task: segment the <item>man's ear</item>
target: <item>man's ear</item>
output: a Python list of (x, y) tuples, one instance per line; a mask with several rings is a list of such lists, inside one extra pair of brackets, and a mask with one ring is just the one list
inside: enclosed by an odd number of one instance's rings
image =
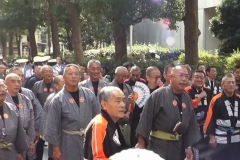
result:
[(103, 100), (100, 102), (102, 109), (106, 110), (107, 108), (107, 102)]

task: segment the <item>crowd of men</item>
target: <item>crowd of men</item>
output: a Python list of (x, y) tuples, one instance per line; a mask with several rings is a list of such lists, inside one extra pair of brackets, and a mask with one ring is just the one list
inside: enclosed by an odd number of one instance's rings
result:
[[(192, 70), (189, 65), (177, 65), (169, 64), (165, 66), (163, 73), (156, 67), (150, 65), (147, 69), (143, 79), (140, 67), (128, 62), (116, 68), (113, 77), (107, 74), (107, 68), (98, 61), (93, 59), (89, 61), (85, 68), (74, 64), (64, 64), (61, 57), (56, 57), (56, 64), (52, 65), (45, 59), (35, 61), (33, 66), (24, 59), (16, 60), (11, 67), (1, 62), (0, 68), (0, 160), (43, 160), (44, 146), (48, 144), (48, 160), (108, 160), (127, 159), (135, 151), (128, 152), (123, 159), (120, 151), (130, 148), (137, 148), (137, 156), (140, 160), (140, 152), (145, 153), (146, 149), (155, 153), (153, 160), (161, 159), (170, 160), (196, 160), (200, 159), (225, 160), (238, 160), (240, 156), (240, 115), (239, 111), (240, 97), (240, 65), (235, 66), (233, 72), (223, 76), (221, 83), (216, 82), (217, 71), (213, 65), (206, 68), (204, 64), (199, 64), (196, 70)], [(143, 107), (135, 103), (134, 92), (134, 86), (136, 82), (144, 83), (151, 93)]]

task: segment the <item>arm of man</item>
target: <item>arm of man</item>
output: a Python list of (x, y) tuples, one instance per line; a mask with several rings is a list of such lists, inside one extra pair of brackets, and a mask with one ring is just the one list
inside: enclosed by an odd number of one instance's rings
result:
[(35, 122), (35, 130), (39, 130), (40, 123), (41, 119), (41, 115), (42, 115), (43, 108), (40, 103), (32, 91), (31, 93), (33, 97), (32, 102), (34, 114)]
[(105, 160), (109, 160), (105, 155), (103, 148), (103, 142), (106, 135), (106, 133), (107, 123), (103, 123), (105, 122), (104, 119), (101, 123), (99, 122), (95, 122), (92, 127), (92, 148), (93, 160), (100, 160), (98, 159)]
[(214, 134), (215, 136), (216, 121), (217, 117), (216, 119), (217, 107), (217, 103), (216, 101), (218, 97), (219, 96), (215, 97), (217, 96), (213, 97), (210, 103), (206, 119), (204, 126), (204, 132), (208, 135), (209, 135), (210, 140), (210, 144), (213, 148), (217, 146), (216, 140)]

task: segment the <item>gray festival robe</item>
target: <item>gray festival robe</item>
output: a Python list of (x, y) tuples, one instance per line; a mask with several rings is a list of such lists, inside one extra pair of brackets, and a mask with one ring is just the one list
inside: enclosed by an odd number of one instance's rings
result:
[(52, 67), (53, 68), (54, 74), (59, 75), (59, 73), (63, 72), (64, 68), (65, 68), (65, 64), (62, 64), (60, 65), (57, 64)]
[[(90, 78), (87, 79), (79, 83), (80, 86), (85, 87), (89, 89), (94, 93), (95, 93), (94, 90), (92, 83), (92, 80), (91, 82)], [(109, 84), (103, 80), (99, 79), (98, 84), (98, 91), (97, 98), (99, 94), (99, 93), (103, 87), (110, 85)]]
[[(29, 146), (31, 144), (29, 143), (34, 143), (35, 135), (35, 128), (34, 123), (35, 123), (34, 119), (34, 115), (33, 108), (31, 102), (28, 97), (20, 93), (18, 93), (18, 100), (19, 102), (18, 109), (14, 102), (12, 98), (9, 93), (8, 94), (7, 92), (5, 101), (9, 103), (13, 104), (14, 108), (16, 112), (19, 116), (21, 121), (22, 126), (27, 136), (27, 141)], [(31, 153), (27, 152), (28, 158), (29, 159), (31, 160), (35, 158), (36, 155), (35, 154), (31, 155), (29, 154)]]
[[(13, 143), (13, 145), (10, 150), (4, 149), (0, 149), (0, 160), (16, 160), (17, 153), (22, 153), (28, 149), (28, 146), (26, 136), (22, 127), (20, 118), (16, 113), (13, 108), (14, 106), (11, 104), (5, 101), (3, 106), (4, 118), (5, 116), (4, 121), (0, 115), (0, 143), (2, 142)], [(4, 132), (2, 131), (5, 130)], [(5, 135), (2, 134), (4, 133)]]
[[(136, 130), (137, 134), (143, 136), (147, 141), (147, 149), (151, 150), (158, 154), (163, 158), (167, 160), (179, 160), (181, 155), (181, 151), (182, 147), (186, 148), (194, 144), (199, 141), (200, 137), (200, 133), (198, 125), (191, 101), (189, 95), (185, 92), (182, 93), (181, 100), (182, 112), (180, 113), (177, 102), (177, 98), (173, 92), (170, 85), (169, 86), (158, 89), (153, 92), (148, 99), (143, 109), (142, 115), (141, 115), (139, 123)], [(181, 125), (177, 131), (177, 132), (183, 136), (177, 141), (170, 141), (157, 138), (150, 136), (150, 130), (156, 131), (157, 130), (163, 131), (169, 133), (173, 133), (174, 126), (179, 122), (181, 122)]]
[[(47, 99), (44, 105), (42, 114), (41, 119), (41, 123), (39, 131), (41, 138), (45, 141), (44, 135), (45, 129), (45, 125), (47, 121), (46, 122), (48, 112), (50, 105), (50, 103), (53, 98), (56, 94), (56, 92), (55, 92), (51, 94), (50, 94)], [(52, 157), (52, 155), (53, 149), (51, 144), (49, 144), (48, 147), (48, 156), (51, 157)]]
[(40, 123), (42, 112), (43, 111), (42, 107), (40, 103), (32, 91), (29, 89), (21, 87), (20, 93), (21, 93), (29, 98), (32, 104), (34, 113), (35, 123), (35, 130), (39, 130)]
[(54, 92), (54, 85), (52, 80), (50, 88), (51, 89), (47, 90), (46, 82), (45, 84), (44, 80), (42, 80), (37, 82), (36, 82), (33, 87), (32, 90), (35, 95), (39, 101), (42, 107), (43, 105), (44, 107), (44, 104), (47, 98), (50, 94)]
[(86, 128), (91, 119), (100, 112), (100, 107), (97, 102), (95, 95), (88, 89), (84, 87), (79, 87), (79, 106), (75, 102), (73, 98), (69, 92), (64, 88), (56, 94), (50, 103), (46, 121), (44, 132), (44, 139), (48, 142), (53, 145), (59, 146), (61, 151), (63, 160), (83, 160), (83, 144), (84, 136), (67, 134), (62, 130), (73, 131), (79, 131)]
[[(123, 119), (119, 119), (118, 124), (120, 125), (121, 131), (125, 140), (128, 145), (130, 145), (130, 125), (125, 125), (130, 123), (131, 116), (129, 120), (130, 121), (124, 121)], [(133, 92), (132, 88), (128, 85), (129, 84), (123, 83), (123, 92), (125, 96), (125, 103), (126, 113), (129, 109), (129, 105), (130, 105), (128, 98), (128, 96)], [(108, 85), (110, 86), (114, 86), (120, 88), (115, 79)]]
[[(128, 95), (129, 96), (133, 91), (132, 89), (128, 84), (124, 83), (123, 83), (123, 92), (125, 96), (125, 100), (126, 106), (125, 104), (127, 111), (129, 107)], [(116, 81), (115, 82), (115, 78), (110, 84), (109, 82), (109, 86), (114, 86), (120, 88)]]

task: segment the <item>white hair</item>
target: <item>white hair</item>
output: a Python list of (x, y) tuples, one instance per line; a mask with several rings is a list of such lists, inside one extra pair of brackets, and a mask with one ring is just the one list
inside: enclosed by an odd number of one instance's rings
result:
[(229, 78), (233, 78), (235, 81), (235, 78), (233, 74), (232, 73), (228, 73), (222, 78), (222, 82), (223, 82), (227, 79)]
[(47, 65), (43, 65), (40, 70), (41, 72), (42, 73), (44, 69), (49, 67), (49, 69), (50, 67), (53, 72), (53, 68), (51, 66)]
[(112, 160), (164, 160), (164, 159), (160, 157), (160, 156), (153, 152), (145, 149), (127, 149), (129, 150), (124, 150), (119, 153), (118, 153), (115, 154), (108, 159)]
[(105, 86), (107, 87), (103, 87), (100, 92), (99, 95), (99, 100), (101, 104), (101, 101), (108, 101), (114, 91), (118, 91), (122, 92), (123, 91), (119, 88), (114, 86)]
[(98, 60), (93, 59), (89, 61), (87, 65), (87, 69), (88, 68), (90, 67), (92, 63), (95, 63), (99, 64), (100, 68), (101, 66), (101, 64), (99, 60)]

